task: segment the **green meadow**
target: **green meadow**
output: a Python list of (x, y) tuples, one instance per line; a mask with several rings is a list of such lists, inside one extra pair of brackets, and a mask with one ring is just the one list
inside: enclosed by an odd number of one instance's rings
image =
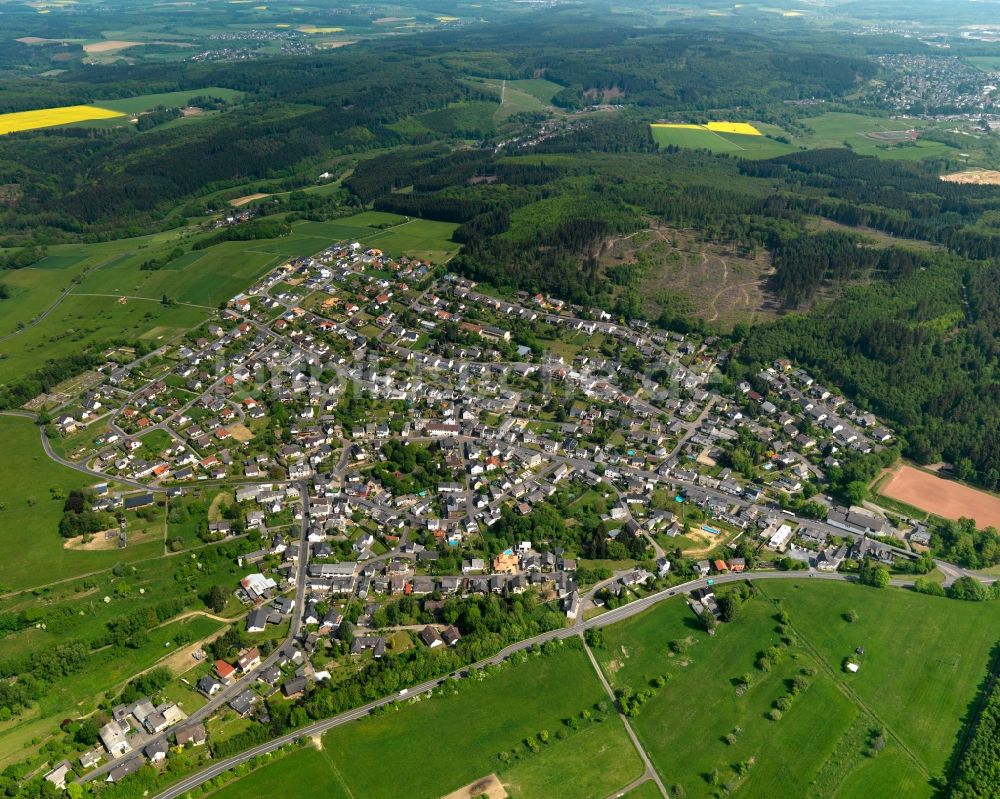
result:
[(94, 103), (101, 107), (125, 113), (137, 113), (152, 110), (159, 106), (174, 107), (186, 105), (190, 98), (198, 96), (206, 96), (220, 98), (232, 103), (241, 99), (243, 95), (241, 91), (219, 87), (208, 87), (196, 89), (144, 95), (118, 100), (98, 101)]
[[(662, 147), (673, 145), (678, 147), (706, 149), (718, 153), (728, 153), (744, 158), (757, 159), (770, 158), (794, 152), (797, 148), (764, 136), (724, 133), (704, 129), (676, 128), (661, 128), (653, 127), (652, 132), (654, 140)], [(772, 132), (771, 127), (753, 123), (762, 131)]]
[(87, 551), (65, 548), (58, 531), (65, 496), (70, 490), (84, 488), (94, 484), (95, 480), (52, 461), (45, 454), (40, 443), (38, 427), (26, 418), (0, 417), (0, 436), (4, 443), (4, 456), (0, 460), (0, 539), (7, 550), (16, 556), (9, 558), (0, 582), (3, 591), (17, 590), (109, 568), (120, 561), (150, 557), (162, 553), (162, 540), (148, 541), (129, 547), (125, 550)]
[[(682, 600), (673, 600), (604, 631), (604, 645), (595, 651), (611, 684), (633, 692), (645, 689), (656, 676), (665, 675), (668, 681), (641, 709), (632, 723), (667, 786), (680, 785), (688, 797), (714, 796), (722, 785), (745, 797), (791, 796), (844, 797), (885, 796), (931, 797), (931, 779), (942, 774), (951, 754), (966, 711), (986, 673), (989, 652), (996, 640), (1000, 610), (989, 605), (955, 602), (892, 589), (883, 591), (852, 585), (781, 580), (759, 585), (762, 595), (746, 604), (734, 622), (720, 625), (716, 636), (706, 636)], [(809, 684), (776, 722), (768, 715), (795, 676), (804, 676)], [(793, 642), (770, 672), (755, 667), (757, 654), (786, 636)], [(877, 728), (883, 728), (887, 745), (875, 758), (865, 755)], [(860, 657), (861, 671), (850, 675), (841, 666), (847, 656)], [(778, 610), (789, 613), (790, 627), (779, 632)], [(852, 608), (859, 616), (852, 624), (843, 617)], [(741, 688), (745, 674), (752, 676), (749, 690)], [(741, 776), (736, 766), (751, 763)]]
[[(347, 239), (376, 247), (395, 257), (407, 254), (437, 263), (447, 262), (460, 247), (450, 239), (456, 224), (414, 219), (381, 212), (365, 212), (329, 222), (296, 222), (290, 235), (278, 239), (223, 242), (202, 250), (189, 248), (208, 234), (188, 228), (144, 237), (93, 244), (56, 245), (49, 248), (47, 257), (33, 267), (8, 272), (2, 281), (11, 289), (12, 299), (0, 302), (0, 380), (12, 379), (36, 366), (40, 361), (72, 354), (90, 345), (102, 346), (113, 339), (152, 338), (164, 344), (205, 320), (221, 304), (247, 288), (256, 279), (291, 257), (313, 254), (336, 242)], [(145, 262), (162, 258), (179, 246), (186, 251), (157, 270), (141, 269)]]
[[(418, 799), (434, 799), (495, 772), (512, 797), (564, 799), (604, 798), (641, 776), (643, 766), (616, 714), (594, 710), (596, 703), (609, 701), (579, 644), (565, 644), (549, 655), (533, 656), (483, 680), (463, 683), (457, 693), (401, 703), (397, 710), (348, 724), (323, 735), (322, 750), (304, 749), (263, 768), (217, 792), (220, 799), (264, 797), (294, 773), (308, 796), (390, 799), (404, 795)], [(544, 730), (550, 733), (548, 743), (540, 743), (538, 753), (530, 753), (523, 742)], [(602, 720), (580, 720), (574, 731), (563, 720), (579, 717), (587, 709)], [(500, 752), (517, 752), (508, 764), (500, 759)], [(386, 768), (387, 758), (391, 758), (392, 768)]]
[[(774, 125), (752, 122), (765, 136), (752, 136), (686, 128), (652, 128), (653, 139), (662, 147), (671, 145), (688, 148), (699, 148), (749, 159), (773, 158), (803, 149), (840, 148), (848, 146), (861, 155), (873, 155), (885, 158), (918, 160), (957, 153), (955, 148), (943, 143), (919, 138), (913, 142), (889, 143), (870, 138), (866, 133), (884, 131), (900, 131), (924, 127), (926, 123), (916, 120), (899, 120), (839, 112), (829, 112), (800, 120), (807, 130), (803, 133), (792, 134)], [(777, 141), (775, 137), (784, 137), (789, 143)]]

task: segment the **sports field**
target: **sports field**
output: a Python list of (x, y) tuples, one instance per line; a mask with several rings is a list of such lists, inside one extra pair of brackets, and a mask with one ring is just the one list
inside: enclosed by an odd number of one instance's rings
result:
[(4, 134), (62, 125), (84, 121), (105, 119), (123, 116), (122, 112), (90, 105), (75, 105), (28, 111), (0, 114), (0, 134)]
[[(744, 606), (735, 622), (721, 625), (715, 637), (705, 635), (681, 600), (671, 600), (633, 619), (604, 630), (605, 645), (595, 651), (611, 683), (633, 691), (643, 690), (655, 676), (668, 675), (668, 684), (643, 706), (633, 724), (667, 786), (680, 785), (688, 797), (713, 796), (718, 789), (710, 780), (713, 770), (718, 770), (718, 785), (738, 789), (740, 797), (805, 796), (805, 786), (813, 786), (811, 795), (844, 797), (885, 796), (930, 797), (934, 792), (929, 780), (943, 772), (967, 708), (985, 674), (1000, 615), (1000, 608), (985, 604), (963, 603), (892, 589), (880, 592), (856, 585), (784, 580), (758, 583), (763, 595)], [(778, 721), (767, 716), (794, 676), (803, 676), (809, 683)], [(793, 642), (770, 672), (755, 668), (756, 655), (785, 636)], [(874, 760), (864, 756), (872, 727), (886, 729), (886, 747)], [(859, 647), (865, 649), (859, 673), (844, 673), (841, 663)], [(778, 609), (787, 611), (791, 625), (779, 633)], [(754, 760), (742, 778), (733, 765)], [(859, 618), (851, 624), (842, 617), (852, 608)], [(739, 688), (746, 673), (752, 678), (749, 690)], [(725, 738), (737, 728), (732, 744)]]
[(942, 517), (955, 520), (962, 518), (973, 518), (981, 529), (990, 526), (1000, 529), (1000, 497), (904, 464), (899, 467), (882, 487), (880, 493), (890, 498)]
[[(305, 786), (306, 796), (350, 796), (371, 799), (395, 799), (400, 796), (434, 799), (495, 772), (512, 797), (563, 799), (602, 799), (642, 775), (643, 766), (615, 713), (595, 711), (594, 704), (608, 700), (580, 645), (567, 644), (552, 654), (532, 657), (480, 682), (465, 682), (456, 694), (401, 705), (396, 712), (366, 718), (326, 733), (321, 751), (307, 750), (270, 765), (218, 792), (220, 799), (264, 799), (273, 787), (290, 778)], [(537, 753), (530, 752), (523, 741), (548, 730), (548, 743), (539, 743)], [(602, 721), (580, 719), (582, 710), (590, 710)], [(579, 719), (576, 731), (563, 722), (568, 718)], [(501, 752), (514, 753), (507, 764), (499, 757)]]

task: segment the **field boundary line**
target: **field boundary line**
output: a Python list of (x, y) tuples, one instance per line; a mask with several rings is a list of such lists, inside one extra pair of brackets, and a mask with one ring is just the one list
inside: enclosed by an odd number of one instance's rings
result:
[[(324, 745), (320, 750), (323, 758), (338, 781), (344, 789), (350, 799), (356, 799), (354, 795), (339, 769), (334, 762), (328, 753)], [(322, 740), (322, 733), (320, 737)]]
[(580, 639), (587, 657), (601, 684), (622, 722), (626, 732), (645, 769), (642, 777), (653, 780), (665, 799), (671, 798), (658, 772), (627, 718), (622, 711), (615, 693), (588, 645), (584, 636), (580, 633)]
[(128, 256), (128, 252), (119, 254), (83, 270), (80, 274), (72, 279), (70, 285), (54, 300), (52, 304), (42, 311), (24, 326), (0, 337), (1, 343), (37, 325), (50, 315), (70, 294), (76, 294), (73, 290), (87, 277), (93, 272), (112, 264)]
[[(899, 747), (913, 762), (922, 775), (930, 780), (932, 776), (924, 763), (909, 747), (901, 738), (895, 730), (841, 679), (839, 674), (816, 647), (803, 634), (791, 619), (788, 625), (796, 634), (805, 647), (827, 673), (835, 685), (850, 699), (877, 721), (896, 742)], [(778, 612), (784, 609), (760, 587), (761, 594)]]
[(704, 130), (716, 136), (727, 143), (735, 147), (741, 151), (746, 151), (746, 149), (738, 144), (722, 136), (716, 131), (714, 131), (704, 126)]

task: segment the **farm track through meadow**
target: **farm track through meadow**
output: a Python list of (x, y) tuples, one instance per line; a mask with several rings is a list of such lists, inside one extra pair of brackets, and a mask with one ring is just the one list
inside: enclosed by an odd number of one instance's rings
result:
[(0, 337), (1, 343), (37, 325), (50, 315), (69, 295), (74, 293), (73, 289), (86, 277), (102, 268), (110, 265), (127, 256), (127, 253), (122, 253), (84, 270), (79, 276), (79, 280), (74, 280), (56, 299), (50, 306), (19, 329)]
[[(915, 767), (926, 779), (931, 780), (932, 776), (924, 763), (912, 750), (896, 731), (848, 685), (839, 679), (839, 674), (817, 647), (805, 636), (792, 619), (788, 625), (794, 632), (804, 647), (827, 674), (837, 688), (859, 707), (882, 726), (888, 735), (892, 738)], [(761, 587), (761, 593), (773, 606), (778, 611), (782, 610), (781, 605), (771, 597)]]

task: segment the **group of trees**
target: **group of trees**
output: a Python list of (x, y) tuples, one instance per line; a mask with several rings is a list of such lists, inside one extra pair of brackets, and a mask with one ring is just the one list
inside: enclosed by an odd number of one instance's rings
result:
[(9, 409), (19, 407), (40, 394), (49, 390), (63, 381), (99, 364), (101, 360), (94, 354), (85, 351), (72, 355), (65, 356), (47, 361), (39, 368), (20, 377), (8, 381), (0, 386), (0, 409)]
[[(948, 795), (954, 799), (998, 799), (1000, 795), (1000, 680), (993, 683), (978, 719), (972, 736), (958, 764), (957, 770), (950, 783)], [(997, 652), (993, 651), (994, 662), (997, 658)]]
[(980, 530), (973, 519), (962, 518), (958, 521), (942, 520), (932, 526), (932, 546), (936, 554), (947, 560), (969, 568), (985, 568), (1000, 563), (1000, 535), (995, 528), (990, 527)]
[(75, 489), (69, 492), (64, 504), (63, 515), (59, 524), (59, 532), (65, 539), (83, 535), (89, 535), (113, 527), (116, 523), (114, 516), (108, 512), (91, 510), (91, 504), (92, 498), (81, 491)]

